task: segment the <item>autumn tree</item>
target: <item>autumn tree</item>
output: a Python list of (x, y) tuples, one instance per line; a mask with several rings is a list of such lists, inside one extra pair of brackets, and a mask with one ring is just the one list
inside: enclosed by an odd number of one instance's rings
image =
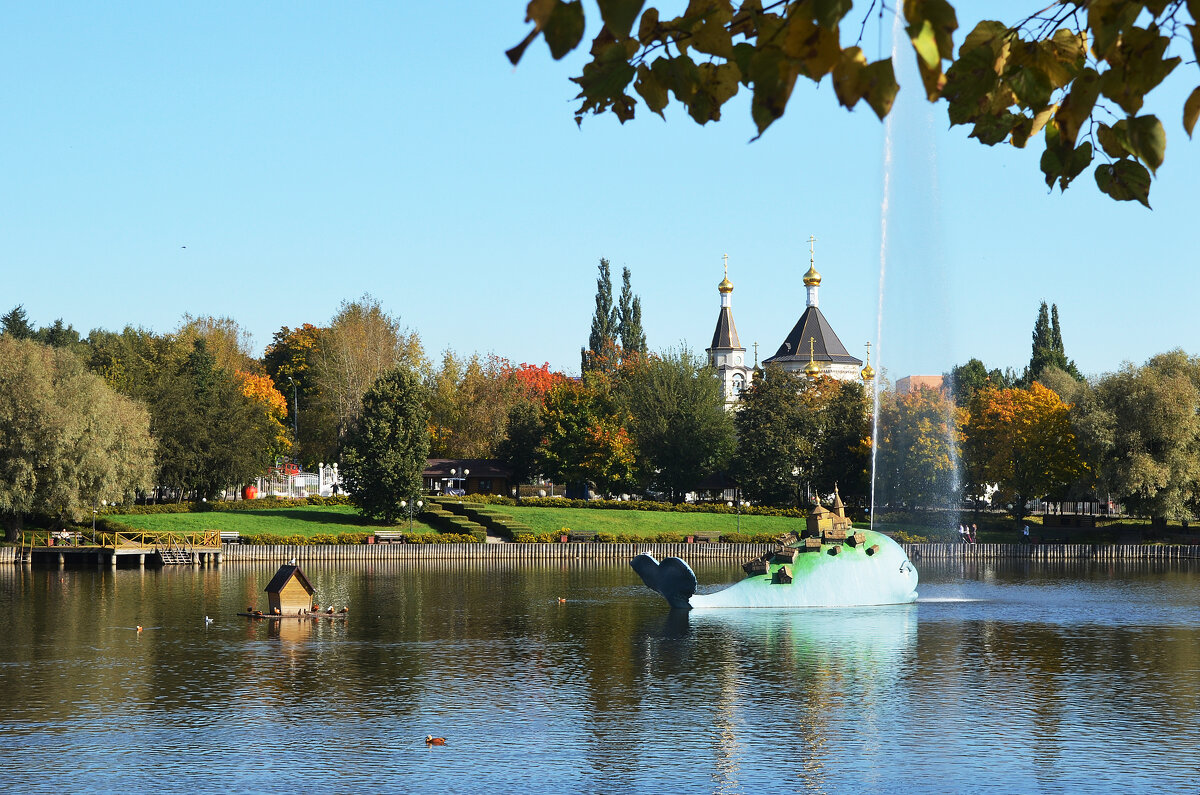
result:
[(79, 521), (101, 500), (122, 501), (149, 487), (154, 470), (154, 447), (149, 430), (149, 418), (143, 406), (114, 392), (100, 377), (87, 371), (79, 359), (67, 351), (0, 334), (0, 514), (11, 542), (29, 514), (48, 515), (58, 522)]
[(960, 494), (957, 466), (966, 411), (958, 408), (941, 390), (919, 388), (903, 394), (888, 392), (881, 396), (876, 457), (876, 501), (894, 506), (923, 507), (944, 507), (956, 504)]
[(513, 483), (518, 485), (529, 482), (533, 477), (541, 472), (542, 466), (541, 451), (545, 428), (541, 399), (519, 401), (509, 409), (504, 437), (497, 446), (495, 453), (497, 459), (510, 470)]
[(626, 428), (628, 417), (613, 393), (606, 378), (586, 376), (580, 381), (568, 381), (556, 386), (546, 395), (544, 414), (544, 440), (541, 459), (544, 474), (580, 488), (591, 482), (602, 493), (611, 493), (632, 486), (634, 482), (635, 450), (633, 442)]
[(353, 500), (368, 517), (394, 522), (402, 515), (401, 501), (411, 501), (421, 492), (421, 476), (429, 451), (428, 418), (425, 402), (425, 389), (415, 372), (406, 367), (397, 367), (380, 376), (362, 396), (361, 407), (346, 437), (341, 472)]
[(679, 502), (707, 475), (727, 466), (734, 449), (733, 420), (726, 409), (720, 381), (706, 363), (684, 348), (658, 356), (652, 356), (632, 368), (621, 384), (621, 394), (631, 416), (629, 427), (637, 449), (639, 476), (645, 485), (666, 493), (671, 501)]
[(476, 354), (464, 360), (448, 349), (443, 356), (442, 366), (426, 378), (428, 411), (430, 419), (430, 455), (436, 458), (490, 458), (505, 434), (510, 409), (516, 401), (522, 400), (521, 385), (513, 378), (511, 365), (503, 359), (493, 355), (483, 358)]
[(196, 340), (203, 340), (208, 354), (212, 356), (216, 366), (230, 373), (241, 371), (258, 371), (259, 363), (253, 355), (253, 336), (231, 317), (193, 316), (184, 314), (180, 327), (172, 334), (175, 346), (181, 357), (191, 356)]
[(320, 343), (315, 361), (314, 376), (321, 400), (330, 413), (340, 436), (348, 430), (358, 413), (362, 396), (381, 375), (397, 367), (419, 370), (424, 365), (424, 356), (418, 334), (403, 329), (398, 318), (385, 312), (379, 302), (368, 294), (354, 302), (343, 302), (327, 330), (319, 336)]
[[(838, 102), (850, 110), (864, 101), (881, 120), (889, 113), (899, 89), (891, 56), (871, 62), (860, 45), (865, 29), (878, 10), (877, 26), (886, 26), (887, 14), (900, 12), (928, 101), (945, 101), (950, 125), (969, 125), (970, 135), (989, 147), (1002, 142), (1023, 148), (1041, 132), (1044, 150), (1039, 161), (1047, 186), (1064, 188), (1098, 160), (1093, 172), (1097, 187), (1115, 200), (1137, 200), (1148, 207), (1151, 176), (1164, 161), (1167, 132), (1157, 116), (1144, 110), (1145, 98), (1183, 61), (1176, 48), (1200, 55), (1200, 38), (1193, 35), (1200, 13), (1196, 0), (1097, 0), (1025, 5), (995, 4), (1008, 21), (981, 20), (953, 51), (958, 22), (954, 6), (946, 0), (908, 0), (894, 7), (873, 1), (852, 17), (853, 1), (785, 0), (781, 2), (693, 0), (678, 17), (638, 0), (595, 0), (602, 25), (579, 75), (571, 79), (580, 87), (577, 123), (587, 114), (613, 113), (622, 123), (633, 118), (639, 100), (660, 117), (673, 97), (699, 125), (720, 119), (723, 105), (745, 88), (753, 93), (748, 107), (759, 136), (784, 114), (798, 77), (819, 83), (829, 76)], [(535, 0), (526, 6), (526, 19), (534, 28), (506, 54), (515, 65), (533, 41), (543, 36), (553, 58), (561, 59), (581, 44), (585, 26), (582, 0)], [(1182, 105), (1182, 125), (1190, 137), (1200, 114), (1200, 86)]]
[(321, 336), (326, 330), (309, 323), (305, 323), (295, 329), (284, 326), (274, 333), (263, 355), (263, 367), (287, 400), (287, 424), (292, 427), (294, 439), (293, 456), (310, 466), (336, 458), (337, 444), (336, 425), (329, 401), (322, 398), (316, 372), (321, 343)]
[(1037, 383), (1026, 389), (1016, 388), (980, 391), (972, 402), (964, 433), (964, 450), (968, 477), (976, 492), (985, 484), (995, 484), (998, 489), (994, 498), (1012, 505), (1012, 516), (1019, 522), (1026, 514), (1026, 504), (1029, 500), (1056, 495), (1080, 476), (1083, 468), (1069, 416), (1069, 407), (1054, 393)]

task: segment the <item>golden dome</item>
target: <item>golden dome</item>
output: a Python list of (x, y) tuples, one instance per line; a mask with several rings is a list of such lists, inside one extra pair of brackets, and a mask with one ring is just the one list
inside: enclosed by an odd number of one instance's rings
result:
[(819, 272), (815, 269), (815, 265), (810, 264), (810, 269), (803, 275), (803, 282), (805, 286), (819, 286), (822, 278)]
[(815, 378), (821, 375), (823, 370), (822, 365), (813, 360), (810, 359), (810, 361), (804, 368), (805, 375), (811, 378)]
[(871, 381), (875, 376), (875, 371), (868, 362), (862, 370), (860, 374), (863, 381)]
[(723, 294), (731, 293), (733, 291), (734, 287), (733, 283), (726, 277), (719, 283), (718, 288), (719, 292)]

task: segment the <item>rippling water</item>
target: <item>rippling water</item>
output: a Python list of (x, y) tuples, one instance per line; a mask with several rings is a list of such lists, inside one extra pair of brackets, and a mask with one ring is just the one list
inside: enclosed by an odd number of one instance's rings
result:
[[(921, 566), (921, 599), (914, 605), (873, 609), (672, 613), (627, 567), (604, 564), (503, 565), (425, 563), (306, 568), (322, 604), (350, 605), (349, 620), (269, 624), (235, 616), (249, 604), (266, 606), (261, 593), (275, 566), (228, 565), (219, 570), (65, 571), (0, 568), (0, 604), (11, 619), (0, 645), (0, 733), (9, 763), (0, 781), (6, 791), (513, 792), (804, 792), (859, 793), (1200, 792), (1200, 571), (1187, 565)], [(739, 579), (738, 567), (699, 565), (696, 574), (710, 586)], [(445, 748), (424, 747), (427, 732), (448, 738)]]

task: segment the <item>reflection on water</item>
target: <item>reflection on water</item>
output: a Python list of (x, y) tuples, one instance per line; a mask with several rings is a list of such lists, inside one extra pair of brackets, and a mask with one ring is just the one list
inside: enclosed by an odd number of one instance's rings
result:
[[(0, 606), (13, 618), (0, 646), (0, 736), (12, 759), (4, 790), (443, 791), (508, 792), (518, 784), (542, 792), (1026, 792), (1193, 791), (1200, 738), (1200, 576), (1185, 564), (1148, 566), (923, 564), (921, 601), (914, 605), (842, 610), (671, 611), (623, 565), (555, 562), (538, 565), (420, 562), (305, 568), (322, 604), (350, 605), (349, 619), (270, 622), (235, 617), (249, 605), (265, 606), (263, 588), (276, 566), (241, 564), (215, 569), (64, 571), (0, 568)], [(736, 565), (698, 565), (702, 582), (738, 580)], [(447, 748), (425, 748), (427, 732), (448, 737)]]

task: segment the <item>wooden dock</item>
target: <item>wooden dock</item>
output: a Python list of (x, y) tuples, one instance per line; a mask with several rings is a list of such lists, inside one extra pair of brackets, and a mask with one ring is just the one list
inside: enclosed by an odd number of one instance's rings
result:
[(145, 568), (147, 562), (163, 565), (193, 565), (204, 566), (220, 564), (223, 552), (219, 531), (212, 530), (188, 533), (139, 531), (135, 532), (121, 532), (71, 533), (65, 538), (39, 533), (23, 533), (19, 546), (11, 548), (14, 562), (31, 564), (35, 563), (63, 568), (69, 563), (73, 566), (94, 565), (99, 568), (117, 569), (119, 561), (127, 561), (139, 568)]

